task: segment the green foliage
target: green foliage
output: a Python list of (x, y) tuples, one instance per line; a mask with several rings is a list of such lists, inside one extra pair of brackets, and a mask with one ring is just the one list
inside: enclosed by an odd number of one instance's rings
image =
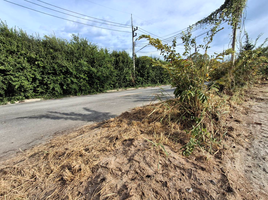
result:
[[(267, 40), (267, 39), (258, 47), (255, 46), (259, 37), (256, 40), (254, 44), (249, 41), (249, 38), (246, 33), (246, 39), (245, 44), (240, 52), (236, 61), (234, 65), (230, 62), (226, 62), (218, 63), (215, 67), (214, 71), (209, 75), (211, 75), (211, 79), (220, 90), (228, 94), (231, 94), (242, 87), (251, 85), (255, 83), (258, 79), (263, 78), (267, 78), (268, 70), (267, 72), (268, 64), (268, 48), (264, 46)], [(223, 53), (226, 55), (233, 53), (229, 50)]]
[[(101, 49), (87, 41), (86, 39), (73, 35), (70, 41), (60, 39), (53, 36), (46, 36), (42, 39), (28, 35), (21, 30), (13, 29), (9, 29), (5, 23), (1, 22), (0, 27), (0, 102), (15, 101), (36, 97), (44, 97), (48, 98), (69, 95), (79, 95), (96, 93), (105, 91), (111, 89), (131, 87), (135, 85), (132, 78), (133, 70), (132, 61), (129, 55), (125, 51), (109, 53), (107, 49)], [(142, 85), (165, 84), (169, 82), (168, 74), (160, 67), (152, 68), (150, 62), (143, 63), (138, 61), (143, 60), (138, 58), (137, 74), (138, 86)]]
[[(264, 52), (259, 50), (243, 51), (234, 68), (231, 62), (224, 62), (224, 57), (234, 53), (230, 48), (224, 52), (213, 57), (209, 57), (206, 53), (210, 43), (211, 43), (215, 34), (221, 30), (218, 23), (211, 29), (211, 33), (207, 37), (204, 45), (198, 45), (206, 51), (204, 55), (197, 53), (191, 54), (191, 48), (196, 46), (195, 41), (191, 36), (191, 29), (188, 29), (188, 33), (185, 33), (182, 38), (185, 46), (185, 50), (183, 54), (188, 59), (183, 59), (180, 54), (175, 52), (176, 40), (173, 41), (173, 45), (169, 46), (161, 43), (160, 39), (154, 39), (147, 35), (143, 35), (139, 39), (146, 38), (151, 45), (160, 50), (165, 59), (166, 63), (161, 63), (156, 60), (152, 61), (154, 66), (159, 65), (166, 69), (169, 73), (171, 78), (171, 82), (175, 89), (174, 93), (177, 98), (172, 105), (172, 108), (168, 108), (161, 120), (163, 122), (172, 120), (179, 124), (183, 130), (187, 131), (189, 139), (186, 144), (182, 147), (183, 154), (187, 156), (191, 154), (196, 147), (200, 147), (212, 153), (217, 150), (223, 135), (223, 131), (220, 120), (222, 105), (220, 105), (220, 101), (211, 99), (217, 93), (226, 88), (232, 88), (234, 83), (240, 88), (245, 82), (250, 83), (256, 76), (257, 70), (256, 66), (260, 66), (266, 62), (267, 57), (263, 56)], [(209, 88), (205, 86), (205, 82), (210, 82)]]
[[(172, 45), (162, 44), (161, 40), (152, 38), (148, 35), (142, 35), (138, 39), (147, 39), (151, 45), (160, 51), (166, 62), (162, 63), (156, 60), (152, 61), (154, 66), (160, 65), (169, 72), (172, 84), (175, 88), (176, 103), (171, 107), (178, 113), (175, 113), (168, 109), (169, 116), (165, 114), (163, 118), (168, 118), (168, 120), (174, 120), (182, 126), (182, 128), (188, 132), (189, 140), (183, 147), (183, 155), (190, 155), (197, 146), (204, 148), (212, 153), (221, 139), (223, 132), (218, 122), (219, 120), (218, 103), (213, 101), (211, 98), (216, 93), (223, 91), (228, 94), (232, 94), (236, 89), (244, 86), (253, 84), (260, 76), (267, 77), (268, 49), (262, 46), (255, 48), (256, 44), (251, 44), (247, 36), (244, 47), (235, 63), (231, 62), (225, 62), (224, 57), (235, 53), (234, 50), (229, 49), (222, 53), (210, 58), (207, 54), (207, 49), (209, 48), (215, 34), (221, 30), (220, 25), (225, 21), (235, 29), (240, 22), (242, 14), (246, 4), (246, 0), (226, 0), (220, 8), (204, 19), (189, 27), (182, 37), (185, 49), (183, 55), (188, 59), (183, 59), (179, 53), (176, 53), (176, 39), (174, 39)], [(197, 47), (195, 38), (192, 38), (191, 30), (198, 24), (208, 24), (213, 26), (207, 36), (204, 40), (205, 44), (197, 46), (206, 50), (204, 55), (197, 53), (191, 54), (191, 48)], [(204, 86), (206, 82), (209, 82), (209, 87)]]
[(113, 51), (111, 55), (113, 58), (113, 65), (115, 69), (115, 75), (114, 77), (117, 81), (114, 82), (113, 88), (124, 88), (129, 87), (132, 82), (132, 61), (128, 54), (124, 51), (121, 52)]
[(170, 81), (169, 75), (167, 71), (163, 67), (162, 69), (161, 64), (159, 65), (153, 65), (154, 62), (166, 63), (158, 59), (154, 58), (153, 59), (146, 56), (142, 56), (144, 57), (138, 57), (136, 60), (136, 76), (137, 74), (136, 80), (136, 84), (140, 86), (144, 85), (157, 84), (155, 85), (164, 84), (168, 84)]
[(251, 50), (253, 50), (255, 48), (256, 44), (257, 43), (253, 44), (251, 43), (249, 37), (248, 33), (246, 32), (245, 34), (246, 38), (245, 43), (242, 50), (246, 51)]
[[(196, 53), (191, 55), (190, 52), (191, 45), (196, 42), (191, 38), (191, 34), (185, 34), (182, 38), (185, 45), (185, 49), (184, 56), (188, 56), (188, 59), (182, 59), (179, 53), (175, 52), (176, 43), (175, 39), (172, 46), (162, 44), (160, 40), (152, 38), (146, 35), (139, 37), (148, 39), (149, 43), (156, 48), (161, 51), (161, 53), (164, 57), (166, 62), (161, 62), (157, 60), (153, 60), (153, 66), (161, 66), (169, 72), (171, 79), (171, 83), (175, 88), (174, 94), (177, 99), (177, 101), (173, 107), (180, 113), (178, 114), (170, 112), (172, 116), (168, 116), (169, 120), (173, 119), (181, 124), (185, 129), (190, 128), (189, 133), (189, 141), (183, 148), (184, 155), (190, 155), (196, 146), (203, 146), (210, 136), (205, 129), (202, 121), (208, 112), (208, 93), (204, 84), (209, 78), (210, 66), (211, 62), (208, 56)], [(206, 46), (211, 40), (208, 40)]]
[(241, 16), (246, 5), (247, 0), (225, 0), (223, 4), (216, 10), (210, 14), (210, 15), (199, 21), (194, 25), (207, 24), (215, 24), (222, 20), (222, 21), (227, 22), (232, 26), (233, 26), (237, 23), (239, 23), (241, 19)]
[(141, 36), (140, 39), (144, 38), (148, 39), (149, 43), (156, 48), (161, 51), (161, 53), (164, 57), (166, 62), (162, 63), (156, 60), (153, 61), (153, 65), (155, 66), (159, 65), (166, 69), (170, 75), (171, 79), (171, 83), (174, 88), (175, 86), (175, 92), (174, 90), (175, 97), (178, 97), (181, 103), (184, 110), (184, 114), (187, 118), (193, 116), (198, 117), (200, 114), (207, 99), (205, 85), (204, 87), (204, 82), (208, 80), (208, 76), (209, 68), (208, 66), (209, 60), (206, 55), (190, 55), (190, 47), (195, 41), (191, 39), (191, 34), (185, 34), (182, 38), (184, 42), (185, 46), (185, 50), (184, 55), (189, 55), (187, 59), (182, 59), (179, 53), (176, 53), (175, 49), (176, 45), (176, 41), (174, 39), (172, 47), (161, 43), (160, 39), (155, 39), (145, 35)]

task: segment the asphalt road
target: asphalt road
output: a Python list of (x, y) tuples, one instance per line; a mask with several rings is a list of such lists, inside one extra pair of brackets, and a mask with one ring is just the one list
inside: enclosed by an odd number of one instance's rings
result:
[(167, 96), (164, 98), (173, 97), (173, 89), (169, 86), (163, 86), (162, 88), (156, 87), (150, 87), (143, 89), (139, 89), (91, 95), (77, 97), (73, 97), (51, 100), (47, 100), (36, 102), (5, 105), (0, 106), (0, 159), (14, 154), (19, 151), (27, 149), (37, 144), (44, 142), (51, 138), (54, 134), (71, 131), (84, 125), (102, 121), (120, 115), (122, 112), (127, 111), (135, 107), (146, 105), (157, 101), (156, 96)]

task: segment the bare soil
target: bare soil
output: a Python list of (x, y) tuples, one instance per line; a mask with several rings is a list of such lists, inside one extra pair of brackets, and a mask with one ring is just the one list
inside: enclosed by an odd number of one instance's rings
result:
[[(210, 154), (198, 147), (190, 157), (183, 156), (181, 148), (187, 139), (187, 134), (180, 130), (178, 123), (167, 126), (147, 116), (152, 112), (153, 106), (137, 108), (130, 112), (126, 112), (116, 118), (90, 126), (86, 126), (70, 134), (58, 136), (47, 143), (35, 147), (19, 154), (15, 157), (0, 163), (0, 199), (146, 199), (264, 199), (268, 199), (268, 168), (267, 164), (268, 156), (268, 83), (263, 83), (256, 86), (247, 92), (246, 101), (240, 104), (230, 101), (230, 111), (225, 119), (224, 125), (227, 131), (220, 147), (214, 154)], [(181, 138), (178, 143), (171, 142), (164, 136), (168, 133), (172, 137)]]

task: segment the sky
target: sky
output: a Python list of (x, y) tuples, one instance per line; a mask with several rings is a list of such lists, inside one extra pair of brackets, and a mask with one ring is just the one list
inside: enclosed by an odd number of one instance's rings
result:
[[(43, 37), (46, 36), (55, 36), (62, 39), (70, 40), (73, 34), (78, 35), (82, 38), (86, 38), (89, 42), (96, 45), (101, 48), (106, 48), (111, 51), (115, 50), (120, 51), (126, 51), (131, 55), (132, 49), (131, 14), (134, 27), (138, 27), (136, 38), (143, 34), (148, 34), (153, 37), (157, 37), (166, 42), (170, 42), (175, 35), (177, 35), (177, 43), (181, 44), (179, 33), (190, 25), (209, 15), (223, 4), (225, 0), (120, 0), (27, 0), (0, 0), (0, 20), (7, 24), (9, 28), (19, 28), (31, 35)], [(263, 34), (258, 41), (258, 45), (262, 43), (268, 35), (268, 13), (267, 15), (268, 4), (268, 0), (248, 0), (245, 12), (246, 18), (242, 27), (238, 32), (237, 37), (237, 49), (244, 40), (244, 30), (248, 33), (253, 43), (259, 34)], [(220, 53), (225, 49), (231, 48), (231, 42), (232, 30), (230, 26), (225, 25), (223, 30), (218, 33), (215, 37), (208, 52), (211, 56), (214, 52)], [(153, 46), (145, 46), (149, 43), (145, 40), (140, 40), (135, 42), (135, 51), (138, 56), (148, 56), (159, 57), (159, 53)], [(193, 37), (201, 35), (209, 30), (204, 28), (193, 31)], [(197, 38), (198, 44), (202, 44), (204, 35)], [(183, 53), (183, 46), (178, 44), (177, 51)], [(199, 53), (203, 53), (201, 49)]]

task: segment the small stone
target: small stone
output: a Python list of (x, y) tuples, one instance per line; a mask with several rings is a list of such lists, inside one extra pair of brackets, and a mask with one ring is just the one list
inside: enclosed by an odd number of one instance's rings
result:
[(193, 189), (192, 188), (188, 188), (185, 190), (189, 193), (192, 193), (193, 191)]

